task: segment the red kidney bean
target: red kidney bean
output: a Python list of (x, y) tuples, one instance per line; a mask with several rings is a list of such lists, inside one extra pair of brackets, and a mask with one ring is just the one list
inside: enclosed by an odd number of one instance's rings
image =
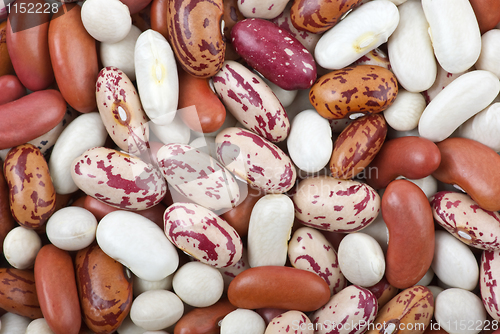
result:
[[(38, 11), (28, 10), (31, 8), (41, 8), (47, 3), (43, 0), (18, 0), (16, 10), (12, 10), (8, 17), (7, 38), (7, 45), (10, 57), (15, 70), (18, 77), (25, 87), (33, 91), (41, 90), (47, 88), (54, 80), (54, 74), (51, 63), (48, 42), (48, 35), (50, 14), (47, 10)], [(22, 6), (28, 9), (24, 12), (21, 11)]]
[(282, 88), (286, 90), (305, 89), (310, 88), (316, 79), (317, 74), (316, 69), (316, 64), (313, 57), (293, 35), (287, 31), (280, 29), (276, 24), (262, 19), (255, 18), (240, 21), (232, 28), (231, 39), (237, 53), (241, 55), (246, 62), (270, 81)]
[(327, 303), (330, 298), (330, 291), (327, 283), (320, 277), (314, 273), (307, 271), (288, 267), (274, 266), (263, 266), (248, 269), (237, 275), (230, 284), (228, 290), (228, 299), (234, 305), (240, 308), (254, 309), (259, 308), (275, 308), (297, 310), (306, 312), (315, 310)]
[(95, 41), (84, 28), (80, 15), (81, 9), (77, 4), (63, 4), (53, 16), (50, 23), (49, 32), (49, 48), (56, 81), (63, 97), (74, 109), (83, 113), (89, 112), (96, 109), (95, 86), (99, 69)]
[(0, 76), (2, 76), (8, 74), (15, 74), (14, 70), (8, 51), (6, 39), (7, 29), (7, 21), (5, 21), (0, 23)]
[(496, 167), (500, 165), (500, 156), (492, 149), (483, 144), (473, 140), (465, 138), (449, 138), (437, 144), (441, 155), (441, 162), (438, 167), (432, 175), (438, 180), (445, 183), (457, 185), (467, 193), (481, 208), (491, 211), (496, 211), (500, 210), (500, 175), (500, 170)]
[(11, 268), (0, 268), (0, 307), (9, 312), (33, 319), (39, 318), (43, 317), (38, 300), (35, 282), (34, 274), (32, 270), (22, 270)]
[(477, 19), (479, 26), (481, 34), (483, 34), (487, 31), (494, 28), (500, 21), (500, 0), (470, 0), (470, 4), (471, 4)]
[(26, 90), (25, 88), (17, 77), (13, 75), (4, 75), (0, 77), (0, 91), (3, 93), (0, 97), (0, 105), (8, 103), (16, 100), (26, 95)]
[(168, 19), (168, 0), (153, 0), (151, 4), (151, 13), (150, 11), (151, 19), (151, 25), (152, 29), (160, 33), (168, 40), (169, 36), (168, 35), (168, 25), (167, 27)]
[(366, 175), (368, 184), (377, 190), (385, 187), (393, 180), (399, 176), (403, 176), (409, 179), (419, 179), (431, 175), (438, 167), (441, 160), (440, 149), (431, 141), (421, 137), (402, 137), (386, 141), (377, 155), (369, 166)]
[(389, 232), (389, 241), (386, 256), (386, 267), (385, 276), (390, 284), (401, 289), (405, 289), (417, 283), (425, 274), (431, 265), (434, 255), (434, 223), (432, 209), (426, 196), (418, 186), (408, 180), (395, 180), (388, 185), (382, 198), (381, 211)]
[(123, 3), (128, 6), (130, 13), (131, 14), (135, 14), (139, 12), (148, 6), (151, 1), (152, 0), (119, 0)]
[(389, 283), (384, 276), (378, 283), (370, 287), (366, 288), (371, 291), (377, 299), (379, 308), (380, 309), (388, 302), (394, 297), (396, 296), (399, 291), (399, 289), (393, 286)]
[(34, 268), (35, 274), (35, 280), (37, 293), (43, 315), (52, 331), (56, 334), (77, 334), (81, 326), (81, 318), (80, 307), (75, 277), (75, 273), (70, 255), (66, 252), (50, 244), (41, 248), (37, 255)]
[(255, 310), (264, 320), (267, 326), (275, 317), (276, 317), (286, 312), (287, 312), (287, 310), (274, 308), (260, 308)]

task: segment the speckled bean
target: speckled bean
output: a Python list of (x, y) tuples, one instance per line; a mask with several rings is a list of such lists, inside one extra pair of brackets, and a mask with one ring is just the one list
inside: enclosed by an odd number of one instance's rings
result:
[(483, 303), (488, 314), (495, 320), (500, 320), (500, 302), (499, 295), (500, 297), (499, 285), (497, 284), (497, 280), (500, 274), (500, 264), (499, 260), (500, 252), (498, 251), (483, 251), (480, 262), (480, 275), (479, 280), (480, 292)]
[[(291, 310), (293, 311), (288, 311), (277, 316), (271, 320), (265, 330), (264, 334), (282, 334), (286, 333), (297, 334), (312, 334), (314, 333), (312, 321), (303, 312), (297, 311)], [(290, 332), (290, 328), (292, 331), (294, 332)]]
[[(33, 270), (22, 270), (11, 268), (2, 268), (0, 271), (0, 285), (2, 292), (0, 295), (0, 307), (8, 312), (14, 313), (18, 315), (32, 319), (40, 318), (43, 316), (41, 312), (36, 289)], [(2, 330), (4, 326), (4, 324), (2, 320)]]
[(270, 1), (256, 0), (238, 0), (237, 5), (239, 10), (245, 17), (250, 18), (272, 19), (278, 16), (285, 8), (289, 0), (274, 0)]

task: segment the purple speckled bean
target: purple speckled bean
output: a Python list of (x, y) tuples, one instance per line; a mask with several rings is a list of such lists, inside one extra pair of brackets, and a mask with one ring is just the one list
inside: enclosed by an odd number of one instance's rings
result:
[(352, 284), (333, 296), (329, 302), (311, 316), (312, 321), (316, 329), (315, 334), (325, 334), (329, 333), (342, 334), (360, 334), (365, 332), (368, 326), (376, 317), (378, 310), (378, 303), (376, 298), (373, 293), (366, 289)]
[(214, 88), (226, 107), (240, 123), (242, 123), (245, 127), (272, 142), (279, 142), (285, 140), (290, 130), (290, 123), (286, 112), (278, 99), (269, 86), (258, 76), (253, 73), (244, 66), (234, 61), (225, 61), (221, 70), (213, 78)]
[(317, 74), (315, 61), (310, 52), (289, 32), (279, 28), (276, 24), (262, 19), (245, 19), (237, 23), (233, 28), (231, 34), (233, 44), (237, 53), (241, 55), (246, 62), (269, 80), (280, 87), (287, 90), (306, 89), (310, 88), (316, 79)]
[(296, 170), (288, 156), (278, 147), (272, 143), (250, 131), (234, 127), (230, 127), (220, 132), (215, 139), (217, 157), (226, 167), (227, 169), (256, 187), (268, 193), (283, 193), (291, 189), (295, 183), (296, 177)]
[(481, 297), (486, 310), (494, 320), (500, 320), (500, 286), (496, 278), (500, 277), (500, 251), (484, 251), (481, 257), (480, 274), (479, 280)]
[(466, 194), (449, 191), (441, 191), (432, 196), (430, 200), (435, 221), (443, 227), (455, 237), (461, 241), (473, 247), (491, 251), (500, 250), (500, 241), (498, 236), (500, 235), (500, 214), (495, 211), (488, 211), (483, 209)]
[(367, 185), (356, 181), (336, 179), (328, 176), (321, 176), (308, 178), (300, 182), (294, 195), (293, 200), (295, 205), (296, 219), (303, 224), (317, 229), (334, 232), (352, 232), (357, 231), (369, 225), (378, 215), (380, 208), (380, 197), (377, 192)]
[(235, 230), (223, 219), (204, 207), (191, 203), (175, 203), (166, 209), (164, 215), (164, 224), (165, 235), (174, 245), (201, 262), (214, 266), (218, 268), (231, 266), (240, 260), (242, 256), (243, 248), (241, 239)]
[(130, 210), (143, 210), (154, 206), (162, 200), (166, 193), (166, 183), (159, 170), (135, 157), (109, 148), (97, 147), (88, 150), (74, 160), (71, 166), (71, 175), (76, 185), (87, 194), (113, 207)]

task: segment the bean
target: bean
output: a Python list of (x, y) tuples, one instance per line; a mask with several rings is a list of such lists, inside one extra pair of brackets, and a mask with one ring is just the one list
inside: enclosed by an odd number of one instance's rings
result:
[(8, 103), (16, 100), (26, 95), (26, 89), (17, 77), (13, 75), (4, 75), (0, 77), (0, 89), (2, 92), (2, 96), (0, 99), (0, 105)]
[(196, 308), (193, 310), (184, 314), (180, 320), (175, 324), (174, 334), (218, 334), (220, 331), (219, 322), (228, 314), (236, 309), (225, 297), (213, 305), (203, 308)]
[(181, 300), (177, 295), (170, 291), (162, 290), (151, 290), (143, 293), (134, 300), (130, 312), (130, 317), (134, 323), (144, 329), (153, 331), (162, 329), (170, 326), (176, 323), (181, 318), (184, 311), (184, 306)]
[(500, 21), (500, 14), (498, 10), (499, 6), (499, 2), (494, 0), (471, 0), (470, 2), (474, 11), (480, 30), (481, 34), (483, 34), (489, 30), (495, 27)]
[[(35, 283), (35, 277), (32, 270), (24, 270), (9, 268), (2, 268), (0, 271), (1, 282), (0, 287), (2, 294), (0, 294), (0, 307), (6, 311), (11, 312), (20, 316), (27, 317), (31, 319), (41, 318), (43, 316), (41, 311)], [(2, 321), (2, 329), (4, 324)]]
[[(8, 51), (6, 40), (7, 25), (7, 21), (3, 21), (5, 22), (0, 22), (0, 76), (11, 74), (15, 73)], [(6, 4), (8, 3), (3, 2)]]
[(18, 226), (10, 231), (5, 238), (3, 246), (3, 253), (8, 262), (16, 269), (27, 269), (32, 267), (35, 261), (36, 256), (42, 245), (41, 239), (35, 231), (27, 229), (21, 226)]
[[(116, 43), (126, 37), (130, 30), (131, 26), (131, 20), (129, 7), (122, 2), (117, 0), (110, 0), (105, 3), (102, 3), (97, 0), (89, 0), (82, 5), (81, 14), (82, 23), (89, 34), (96, 40), (101, 42)], [(103, 19), (103, 15), (106, 15), (106, 19)]]

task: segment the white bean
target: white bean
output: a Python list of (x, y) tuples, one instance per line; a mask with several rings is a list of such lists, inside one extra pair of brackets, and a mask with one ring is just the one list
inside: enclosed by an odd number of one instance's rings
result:
[(4, 240), (3, 247), (4, 255), (6, 259), (14, 268), (21, 269), (26, 269), (32, 267), (34, 264), (36, 256), (42, 245), (41, 239), (35, 231), (27, 229), (21, 226), (18, 226), (8, 232)]
[(400, 89), (394, 103), (387, 109), (383, 111), (385, 119), (392, 128), (398, 131), (409, 131), (416, 128), (418, 125), (419, 120), (426, 106), (425, 99), (422, 94), (409, 92), (403, 89)]
[(1, 326), (0, 330), (0, 334), (25, 334), (27, 328), (31, 321), (31, 319), (12, 313), (5, 313), (0, 319)]
[(191, 130), (183, 121), (177, 113), (172, 122), (166, 125), (159, 125), (152, 122), (149, 123), (151, 131), (153, 135), (150, 136), (150, 141), (159, 141), (165, 144), (175, 143), (182, 144), (186, 144), (189, 142), (191, 135)]
[(157, 281), (151, 281), (145, 280), (139, 277), (134, 275), (133, 280), (133, 292), (135, 298), (142, 293), (146, 291), (155, 290), (168, 290), (172, 289), (172, 285), (173, 273), (161, 280)]
[(184, 306), (181, 300), (177, 295), (170, 291), (164, 290), (151, 290), (143, 293), (134, 299), (130, 311), (130, 318), (133, 322), (136, 325), (147, 330), (161, 330), (174, 324), (182, 317), (184, 310)]
[(26, 334), (54, 334), (54, 333), (50, 328), (44, 318), (40, 318), (32, 321), (31, 322), (26, 329)]
[(500, 151), (500, 128), (500, 103), (496, 102), (489, 106), (477, 114), (460, 126), (457, 132), (458, 136), (475, 140), (491, 148), (497, 152)]
[(265, 322), (259, 314), (251, 310), (243, 309), (238, 309), (233, 311), (225, 316), (221, 323), (220, 332), (222, 334), (232, 334), (236, 333), (241, 334), (263, 334), (266, 328)]
[(100, 0), (86, 0), (83, 4), (81, 10), (81, 16), (83, 24), (88, 33), (95, 39), (101, 42), (115, 43), (125, 38), (131, 29), (132, 21), (130, 14), (129, 8), (119, 0), (108, 0), (104, 1)]
[(500, 79), (500, 29), (491, 29), (483, 34), (481, 38), (482, 45), (481, 50), (480, 56), (475, 65), (475, 68), (481, 70), (487, 70), (495, 74)]

